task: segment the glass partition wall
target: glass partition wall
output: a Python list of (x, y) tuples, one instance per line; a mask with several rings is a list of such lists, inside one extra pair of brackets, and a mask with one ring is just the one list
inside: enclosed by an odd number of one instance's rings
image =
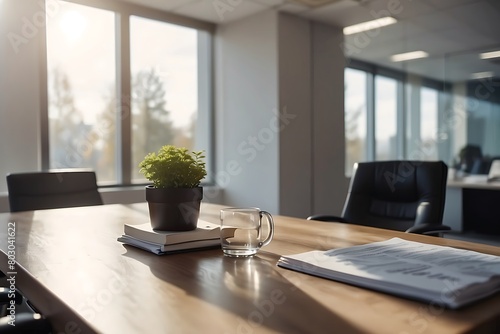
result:
[[(492, 159), (500, 158), (500, 55), (500, 38), (485, 24), (500, 19), (500, 12), (493, 11), (487, 16), (475, 15), (492, 5), (486, 1), (470, 1), (470, 3), (443, 4), (442, 10), (419, 11), (410, 4), (405, 7), (396, 24), (372, 30), (344, 36), (346, 57), (348, 61), (345, 72), (346, 175), (350, 175), (353, 163), (357, 161), (386, 160), (391, 159), (442, 160), (448, 165), (472, 174), (487, 174)], [(469, 12), (468, 20), (460, 20), (458, 14)], [(414, 58), (405, 53), (418, 51)]]

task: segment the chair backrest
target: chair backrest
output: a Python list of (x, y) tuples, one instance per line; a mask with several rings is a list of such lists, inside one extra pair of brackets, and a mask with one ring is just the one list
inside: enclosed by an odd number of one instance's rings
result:
[(102, 205), (103, 201), (98, 190), (96, 176), (93, 171), (50, 171), (48, 172), (16, 173), (8, 174), (6, 178), (7, 182), (10, 208), (10, 212), (81, 206)]
[(449, 168), (441, 161), (379, 161), (358, 163), (354, 165), (354, 169), (342, 215), (342, 218), (351, 223), (395, 230), (404, 231), (415, 225), (424, 224), (438, 225), (442, 223), (446, 192), (447, 172)]

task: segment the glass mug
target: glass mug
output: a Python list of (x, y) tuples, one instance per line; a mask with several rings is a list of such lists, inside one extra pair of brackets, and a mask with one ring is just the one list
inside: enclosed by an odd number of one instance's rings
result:
[[(260, 248), (269, 244), (274, 235), (274, 222), (270, 213), (261, 210), (257, 208), (225, 208), (220, 211), (221, 227), (221, 245), (224, 255), (235, 257), (247, 257), (255, 255)], [(263, 217), (266, 218), (268, 230), (267, 236), (263, 239), (262, 235), (263, 225)]]

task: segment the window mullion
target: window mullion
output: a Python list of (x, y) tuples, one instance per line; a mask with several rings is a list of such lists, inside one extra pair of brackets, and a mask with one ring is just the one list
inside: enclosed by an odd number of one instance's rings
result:
[(398, 159), (404, 159), (406, 154), (405, 145), (406, 132), (405, 123), (405, 111), (404, 113), (406, 99), (404, 86), (405, 86), (404, 82), (398, 79), (397, 84), (397, 124), (396, 133), (397, 149), (397, 153)]
[(117, 137), (118, 149), (116, 153), (118, 155), (117, 160), (117, 170), (121, 172), (118, 178), (122, 184), (128, 185), (132, 183), (131, 149), (132, 145), (131, 130), (131, 87), (130, 54), (130, 22), (128, 14), (116, 14), (116, 27), (117, 35), (116, 42), (117, 72), (116, 70), (117, 94), (117, 121), (118, 126)]
[(374, 74), (367, 72), (366, 89), (367, 127), (367, 144), (366, 155), (367, 161), (375, 161), (375, 93)]
[(41, 169), (46, 170), (50, 169), (50, 148), (49, 141), (50, 143), (49, 122), (49, 108), (48, 75), (47, 43), (47, 35), (46, 28), (44, 25), (45, 32), (41, 34), (40, 40), (40, 88), (41, 86), (40, 101), (41, 112), (40, 121), (40, 157)]

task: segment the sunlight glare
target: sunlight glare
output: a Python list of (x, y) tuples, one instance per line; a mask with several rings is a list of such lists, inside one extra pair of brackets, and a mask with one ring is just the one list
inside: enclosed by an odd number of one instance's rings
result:
[(66, 35), (69, 40), (74, 41), (79, 39), (84, 32), (87, 26), (87, 22), (84, 16), (80, 13), (76, 11), (67, 11), (63, 16), (60, 21), (59, 26), (62, 32)]

